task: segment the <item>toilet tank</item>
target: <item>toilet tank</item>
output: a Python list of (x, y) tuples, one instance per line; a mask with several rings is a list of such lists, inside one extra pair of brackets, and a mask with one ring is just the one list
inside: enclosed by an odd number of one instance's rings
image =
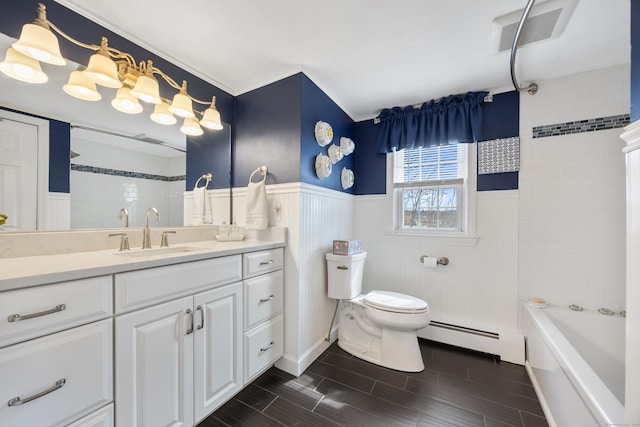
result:
[(336, 299), (352, 299), (361, 293), (364, 264), (367, 254), (365, 251), (354, 255), (335, 255), (331, 253), (326, 254), (328, 274), (328, 297)]

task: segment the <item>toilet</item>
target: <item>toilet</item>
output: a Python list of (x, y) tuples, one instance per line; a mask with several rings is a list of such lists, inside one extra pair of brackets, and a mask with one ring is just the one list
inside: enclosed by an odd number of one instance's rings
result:
[(352, 255), (335, 255), (331, 253), (326, 254), (328, 273), (328, 297), (344, 301), (344, 306), (340, 312), (338, 323), (339, 330), (338, 343), (340, 348), (357, 357), (375, 364), (400, 371), (417, 372), (424, 370), (424, 363), (421, 356), (416, 331), (428, 325), (430, 318), (428, 303), (418, 298), (396, 292), (382, 291), (373, 291), (361, 295), (364, 264), (367, 254), (363, 252)]

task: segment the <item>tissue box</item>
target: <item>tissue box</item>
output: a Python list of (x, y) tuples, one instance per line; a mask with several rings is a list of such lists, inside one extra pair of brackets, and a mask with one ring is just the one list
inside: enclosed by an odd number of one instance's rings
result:
[(351, 255), (356, 254), (362, 252), (362, 240), (333, 240), (333, 255)]

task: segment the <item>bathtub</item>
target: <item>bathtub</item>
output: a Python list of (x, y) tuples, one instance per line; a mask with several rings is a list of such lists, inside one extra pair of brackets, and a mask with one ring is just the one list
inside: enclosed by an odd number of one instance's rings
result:
[(525, 303), (523, 323), (527, 346), (526, 367), (545, 413), (550, 426), (565, 427), (578, 427), (624, 425), (624, 393), (625, 319), (619, 315), (607, 316), (594, 311), (575, 312), (567, 308), (550, 305), (546, 308), (534, 308)]

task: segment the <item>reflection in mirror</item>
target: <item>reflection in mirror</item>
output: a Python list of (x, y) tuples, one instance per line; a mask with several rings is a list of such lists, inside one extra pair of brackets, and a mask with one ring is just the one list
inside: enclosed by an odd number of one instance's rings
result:
[[(50, 203), (49, 209), (45, 211), (47, 218), (37, 220), (37, 229), (124, 227), (124, 219), (118, 220), (118, 212), (124, 208), (129, 213), (129, 225), (134, 227), (143, 225), (143, 214), (151, 205), (159, 209), (161, 220), (157, 226), (179, 226), (191, 223), (185, 219), (183, 197), (186, 185), (186, 167), (185, 163), (186, 137), (179, 131), (180, 125), (164, 126), (154, 122), (148, 117), (153, 111), (153, 105), (142, 103), (145, 111), (136, 115), (124, 114), (115, 110), (110, 103), (117, 89), (99, 88), (104, 99), (94, 102), (83, 101), (65, 94), (62, 88), (67, 82), (69, 74), (79, 66), (69, 61), (64, 67), (42, 65), (50, 80), (44, 84), (28, 84), (0, 75), (0, 107), (71, 124), (70, 154), (67, 147), (58, 148), (52, 138), (51, 155), (59, 155), (62, 150), (70, 163), (68, 191), (49, 187), (49, 196), (41, 194), (33, 202), (38, 205)], [(0, 52), (4, 52), (16, 39), (0, 33)], [(36, 230), (35, 223), (18, 227), (15, 218), (9, 218), (7, 225), (14, 219), (14, 229)], [(66, 208), (59, 209), (60, 203), (51, 202), (52, 194), (57, 194), (57, 201), (67, 195)], [(39, 164), (37, 175), (47, 175), (47, 168), (34, 158), (31, 164)], [(21, 195), (35, 196), (38, 190), (20, 191)], [(228, 129), (222, 133), (230, 136)], [(43, 177), (48, 180), (51, 175)]]

